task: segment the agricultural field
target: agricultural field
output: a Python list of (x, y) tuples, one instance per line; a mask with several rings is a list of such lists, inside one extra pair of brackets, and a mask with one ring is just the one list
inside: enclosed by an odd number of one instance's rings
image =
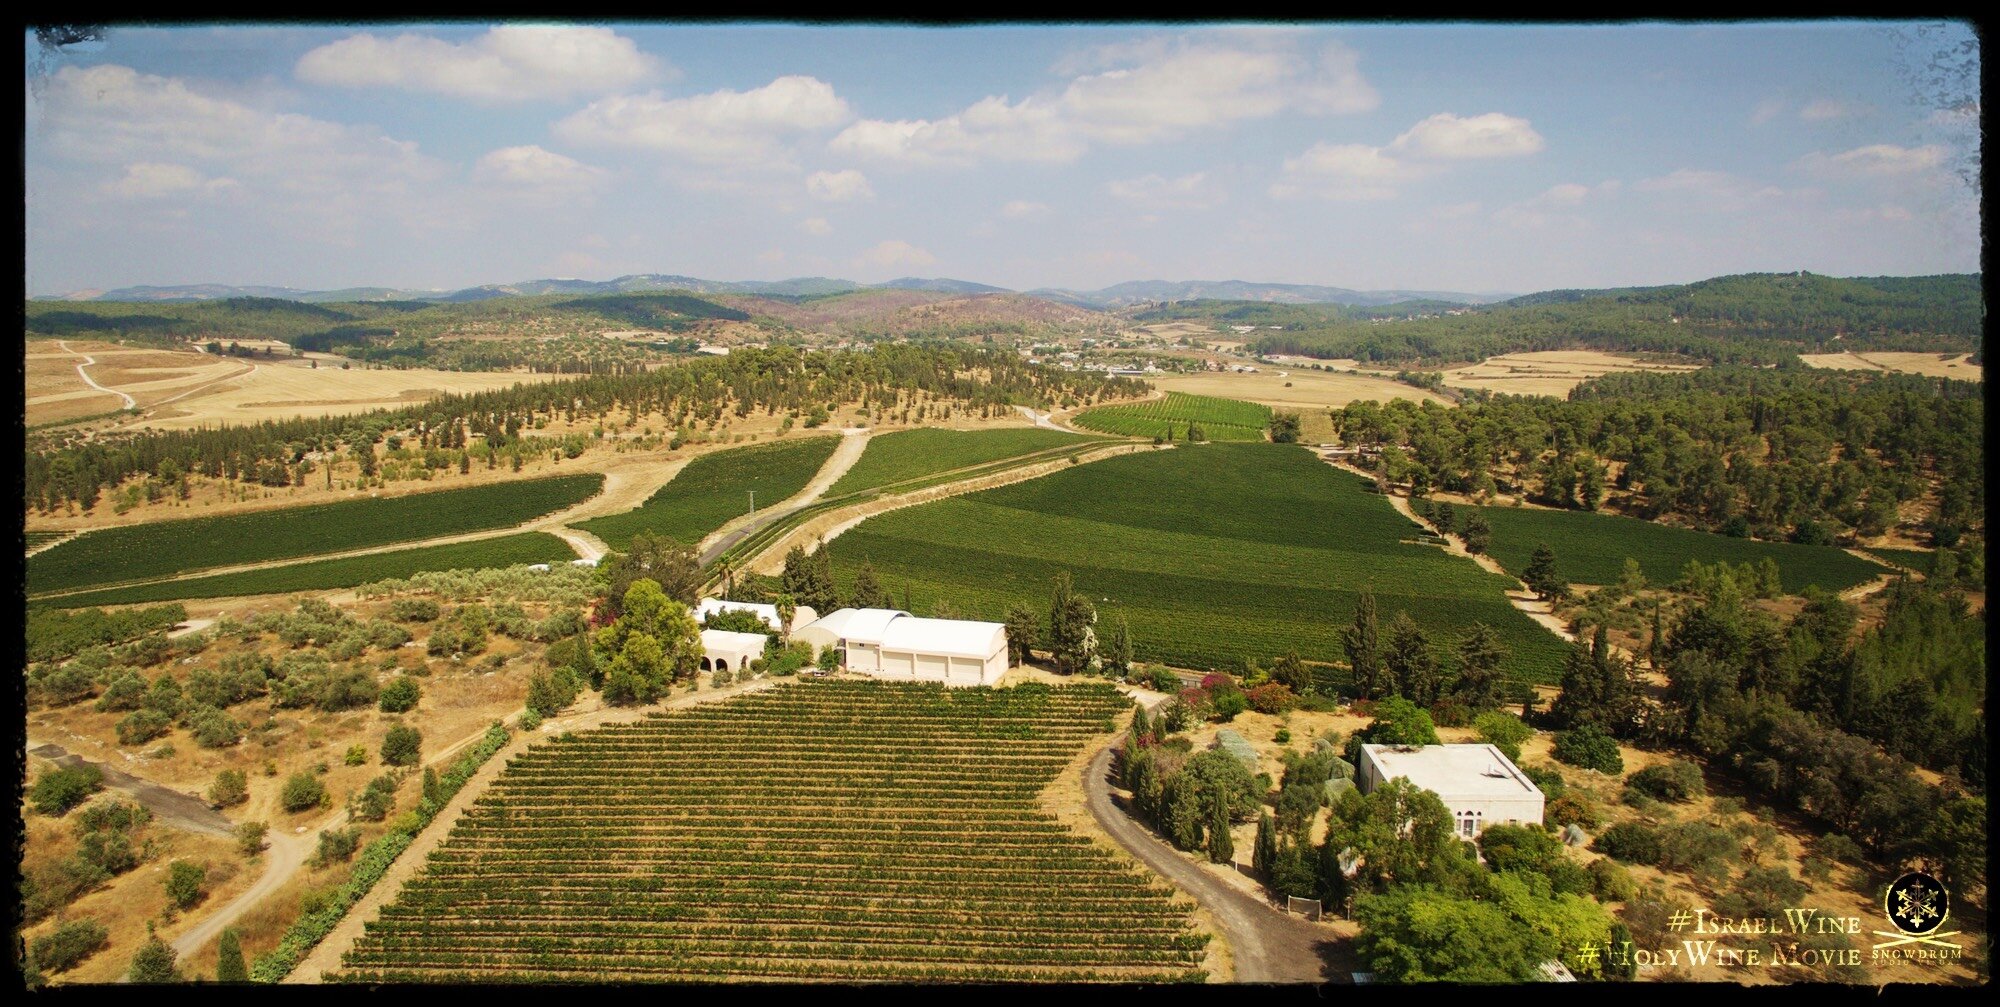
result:
[(1696, 370), (1697, 366), (1648, 362), (1629, 356), (1590, 350), (1566, 350), (1513, 353), (1490, 357), (1480, 363), (1443, 372), (1444, 385), (1455, 388), (1481, 389), (1508, 394), (1565, 396), (1571, 389), (1587, 380), (1608, 374), (1630, 372), (1670, 372)]
[(1439, 643), (1452, 643), (1476, 620), (1491, 626), (1511, 653), (1502, 670), (1516, 680), (1553, 682), (1559, 671), (1562, 643), (1508, 604), (1505, 579), (1431, 546), (1404, 543), (1420, 531), (1353, 475), (1331, 468), (1295, 446), (1209, 444), (1146, 452), (1097, 462), (1027, 482), (899, 510), (869, 519), (827, 544), (843, 588), (865, 559), (901, 606), (926, 615), (942, 601), (964, 617), (1000, 621), (1014, 603), (1046, 611), (1054, 575), (1066, 570), (1099, 611), (1099, 637), (1118, 616), (1129, 619), (1137, 658), (1189, 668), (1237, 668), (1245, 656), (1265, 662), (1294, 649), (1307, 661), (1345, 661), (1339, 633), (1351, 621), (1360, 588), (1371, 583), (1383, 626), (1400, 610), (1409, 612)]
[(721, 451), (697, 457), (641, 505), (633, 510), (576, 523), (575, 528), (595, 534), (615, 550), (625, 550), (636, 533), (647, 531), (693, 545), (735, 517), (748, 512), (750, 491), (756, 491), (758, 507), (770, 507), (796, 494), (807, 485), (834, 452), (839, 436), (813, 436)]
[(360, 499), (216, 517), (164, 521), (98, 530), (59, 544), (28, 559), (27, 582), (30, 595), (164, 576), (202, 569), (323, 554), (512, 526), (573, 506), (600, 492), (605, 478), (600, 474), (579, 474), (377, 499)]
[(830, 498), (935, 474), (1065, 446), (1081, 446), (1097, 443), (1102, 439), (1037, 428), (1009, 428), (973, 431), (926, 428), (884, 434), (871, 439), (860, 459), (827, 491)]
[(1888, 570), (1834, 547), (1765, 542), (1676, 528), (1622, 516), (1533, 508), (1480, 507), (1492, 530), (1489, 553), (1512, 573), (1523, 571), (1538, 544), (1548, 543), (1556, 553), (1556, 571), (1566, 582), (1601, 585), (1616, 583), (1628, 556), (1637, 560), (1649, 581), (1658, 584), (1675, 582), (1690, 559), (1705, 563), (1756, 564), (1768, 556), (1778, 564), (1785, 592), (1794, 594), (1813, 584), (1834, 592), (1874, 580)]
[(1209, 441), (1256, 441), (1264, 439), (1272, 411), (1268, 406), (1243, 401), (1170, 391), (1164, 398), (1129, 404), (1099, 407), (1082, 412), (1072, 420), (1076, 425), (1101, 432), (1131, 436), (1155, 436), (1170, 433), (1174, 440), (1185, 440), (1190, 423), (1199, 425)]
[(1252, 401), (1283, 411), (1296, 411), (1308, 416), (1360, 401), (1384, 402), (1395, 399), (1449, 403), (1440, 395), (1393, 380), (1393, 376), (1349, 371), (1324, 371), (1310, 369), (1317, 361), (1301, 358), (1275, 365), (1260, 365), (1257, 372), (1205, 371), (1186, 374), (1148, 375), (1147, 380), (1168, 391)]
[(1977, 381), (1983, 380), (1983, 365), (1971, 361), (1969, 354), (1884, 351), (1880, 352), (1850, 352), (1823, 354), (1801, 354), (1800, 359), (1809, 366), (1827, 369), (1886, 371)]
[(834, 681), (793, 683), (742, 697), (558, 738), (515, 757), (346, 956), (336, 980), (361, 982), (572, 981), (1198, 981), (1206, 935), (1190, 930), (1188, 905), (1114, 853), (1073, 832), (1037, 806), (1038, 795), (1091, 739), (1110, 731), (1130, 702), (1107, 684), (958, 691), (922, 684)]
[(562, 563), (575, 559), (575, 553), (562, 538), (542, 532), (528, 532), (494, 538), (284, 565), (219, 575), (165, 581), (61, 596), (47, 603), (67, 607), (122, 605), (169, 600), (244, 597), (292, 592), (346, 588), (391, 579), (404, 579), (422, 571), (496, 568), (535, 563)]

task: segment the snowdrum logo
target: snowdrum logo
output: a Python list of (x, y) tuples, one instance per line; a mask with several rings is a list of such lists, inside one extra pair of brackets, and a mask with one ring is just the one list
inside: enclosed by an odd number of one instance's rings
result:
[(1877, 936), (1888, 939), (1874, 944), (1874, 959), (1948, 960), (1962, 957), (1961, 946), (1942, 939), (1959, 935), (1959, 931), (1939, 932), (1949, 916), (1949, 895), (1941, 883), (1926, 873), (1912, 872), (1900, 877), (1887, 887), (1884, 902), (1885, 915), (1898, 932), (1873, 931)]

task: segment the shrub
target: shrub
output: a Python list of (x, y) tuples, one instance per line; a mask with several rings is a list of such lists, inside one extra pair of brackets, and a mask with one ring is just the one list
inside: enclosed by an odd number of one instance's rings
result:
[(213, 706), (202, 705), (194, 708), (188, 716), (188, 726), (198, 746), (211, 749), (227, 747), (236, 744), (241, 737), (242, 727), (221, 710)]
[(133, 957), (127, 973), (128, 982), (142, 984), (158, 984), (180, 982), (183, 978), (175, 966), (176, 956), (171, 947), (155, 935), (149, 935), (148, 940)]
[(52, 973), (67, 971), (106, 945), (109, 936), (106, 928), (92, 920), (82, 919), (63, 923), (50, 933), (37, 938), (33, 941), (31, 953), (38, 967)]
[(327, 791), (323, 782), (311, 772), (298, 772), (289, 777), (281, 789), (280, 798), (281, 806), (288, 812), (301, 812), (320, 806), (327, 798)]
[(1636, 890), (1636, 885), (1630, 872), (1611, 858), (1606, 857), (1591, 862), (1586, 869), (1591, 879), (1592, 886), (1591, 893), (1601, 902), (1623, 902), (1632, 898)]
[(726, 668), (716, 670), (711, 676), (711, 687), (716, 688), (722, 688), (732, 683), (731, 674)]
[(263, 850), (268, 829), (266, 823), (259, 821), (241, 823), (235, 831), (238, 849), (245, 857), (255, 856)]
[(201, 900), (204, 894), (203, 887), (207, 879), (207, 870), (205, 865), (177, 859), (170, 863), (168, 877), (163, 881), (170, 905), (178, 909), (185, 910), (191, 908)]
[(343, 758), (344, 764), (348, 766), (360, 766), (367, 763), (367, 753), (366, 746), (362, 744), (356, 744), (350, 746), (346, 751)]
[(1298, 704), (1298, 696), (1287, 686), (1273, 682), (1247, 690), (1244, 695), (1250, 707), (1258, 712), (1268, 714), (1278, 714), (1295, 708)]
[(399, 677), (381, 690), (378, 701), (379, 710), (389, 713), (401, 713), (409, 711), (417, 705), (421, 695), (420, 685), (408, 675)]
[(1798, 906), (1808, 891), (1808, 885), (1793, 877), (1784, 867), (1750, 867), (1716, 902), (1716, 913), (1739, 917), (1780, 917), (1786, 908)]
[(1585, 725), (1574, 730), (1557, 733), (1552, 753), (1557, 760), (1578, 767), (1610, 774), (1623, 773), (1623, 760), (1615, 740), (1594, 725)]
[(385, 764), (396, 766), (407, 766), (416, 764), (419, 759), (422, 736), (420, 731), (415, 728), (404, 725), (398, 725), (390, 728), (385, 737), (380, 750), (381, 758)]
[(1180, 678), (1165, 668), (1155, 667), (1147, 670), (1143, 676), (1143, 681), (1151, 690), (1169, 693), (1177, 692), (1181, 686)]
[(1534, 731), (1518, 717), (1498, 710), (1492, 710), (1480, 714), (1472, 721), (1481, 740), (1493, 745), (1511, 760), (1519, 762), (1521, 744), (1533, 735)]
[(115, 729), (120, 744), (128, 746), (139, 745), (165, 734), (171, 727), (172, 717), (155, 709), (139, 709), (120, 719)]
[(543, 721), (543, 717), (533, 709), (527, 709), (517, 718), (517, 726), (523, 731), (533, 731), (538, 729)]
[(208, 798), (211, 804), (217, 807), (228, 807), (244, 803), (248, 800), (247, 785), (247, 776), (243, 771), (230, 769), (219, 772), (208, 791)]
[(1736, 860), (1740, 848), (1736, 839), (1725, 829), (1704, 821), (1690, 821), (1664, 826), (1658, 832), (1661, 844), (1660, 868), (1670, 870), (1683, 870), (1707, 874), (1714, 874)]
[(321, 831), (318, 836), (318, 844), (314, 855), (311, 859), (311, 864), (316, 870), (337, 861), (345, 861), (351, 857), (359, 845), (359, 829), (352, 827), (344, 829), (330, 829)]
[(1574, 824), (1587, 830), (1593, 830), (1601, 823), (1601, 817), (1589, 800), (1581, 794), (1566, 793), (1549, 801), (1545, 810), (1545, 822), (1560, 829)]
[(101, 789), (103, 777), (101, 770), (92, 765), (84, 764), (73, 767), (60, 767), (45, 773), (39, 778), (29, 792), (29, 798), (36, 810), (45, 815), (60, 817)]
[(1685, 760), (1671, 760), (1639, 770), (1626, 779), (1626, 785), (1657, 800), (1683, 802), (1705, 795), (1705, 789), (1700, 768)]
[(1566, 794), (1566, 782), (1559, 771), (1550, 766), (1534, 766), (1522, 768), (1523, 773), (1542, 791), (1546, 798), (1553, 800)]
[(1292, 735), (1288, 728), (1281, 727), (1276, 732), (1274, 738), (1275, 742), (1280, 744), (1289, 743), (1292, 739)]
[(441, 611), (437, 601), (427, 598), (400, 598), (391, 602), (388, 612), (388, 618), (400, 622), (431, 622), (439, 618)]
[(349, 804), (350, 813), (356, 820), (379, 821), (385, 819), (394, 806), (395, 794), (401, 779), (392, 771), (379, 776), (371, 781), (351, 798)]
[(1621, 822), (1611, 826), (1591, 844), (1592, 850), (1628, 863), (1651, 865), (1659, 863), (1663, 855), (1663, 843), (1658, 831), (1648, 826), (1630, 822)]

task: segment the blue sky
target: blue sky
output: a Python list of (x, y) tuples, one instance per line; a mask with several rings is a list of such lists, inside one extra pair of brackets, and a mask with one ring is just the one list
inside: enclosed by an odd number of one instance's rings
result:
[(1752, 25), (1499, 26), (1481, 25), (818, 27), (791, 25), (412, 25), (113, 28), (105, 41), (47, 53), (26, 38), (26, 285), (31, 294), (184, 283), (443, 288), (538, 278), (677, 273), (715, 279), (954, 277), (1008, 286), (1094, 288), (1129, 279), (1223, 279), (1479, 292), (1682, 282), (1731, 272), (1805, 270), (1836, 275), (1914, 275), (1978, 270), (1978, 52), (1969, 27), (1954, 24), (1829, 22)]

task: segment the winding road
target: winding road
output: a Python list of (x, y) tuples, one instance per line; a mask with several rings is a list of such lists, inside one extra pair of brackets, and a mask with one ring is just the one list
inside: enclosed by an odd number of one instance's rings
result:
[(1349, 950), (1330, 928), (1290, 915), (1219, 880), (1150, 833), (1126, 814), (1112, 788), (1110, 764), (1113, 748), (1107, 747), (1086, 765), (1084, 784), (1088, 809), (1101, 827), (1133, 856), (1190, 895), (1214, 916), (1234, 956), (1237, 983), (1317, 984), (1349, 981), (1354, 967)]
[(841, 441), (815, 478), (792, 497), (772, 505), (753, 517), (739, 518), (704, 539), (700, 549), (699, 562), (705, 569), (729, 549), (750, 535), (816, 501), (858, 461), (872, 436), (872, 430), (867, 428), (843, 428)]
[(119, 396), (123, 401), (123, 408), (131, 409), (136, 407), (136, 400), (129, 394), (99, 385), (84, 369), (96, 362), (93, 357), (68, 348), (65, 340), (57, 340), (58, 345), (66, 352), (83, 357), (83, 361), (76, 366), (77, 373), (88, 386), (98, 391)]

